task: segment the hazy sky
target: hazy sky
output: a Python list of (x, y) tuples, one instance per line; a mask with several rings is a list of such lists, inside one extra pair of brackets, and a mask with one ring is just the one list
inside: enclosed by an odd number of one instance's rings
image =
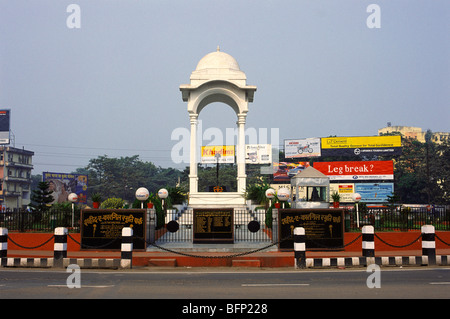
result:
[[(200, 59), (217, 48), (233, 56), (247, 76), (247, 84), (258, 86), (247, 117), (247, 127), (277, 129), (281, 145), (284, 139), (313, 137), (377, 135), (377, 131), (389, 122), (393, 125), (415, 126), (434, 131), (450, 132), (450, 1), (397, 0), (287, 1), (245, 0), (233, 1), (195, 0), (188, 1), (124, 0), (48, 1), (0, 0), (0, 109), (11, 109), (11, 128), (15, 136), (15, 146), (35, 151), (33, 175), (44, 171), (69, 172), (88, 164), (89, 159), (105, 154), (112, 157), (139, 155), (141, 159), (163, 167), (175, 166), (169, 153), (177, 142), (170, 138), (175, 128), (189, 128), (187, 104), (181, 100), (180, 84), (189, 84), (189, 77)], [(215, 103), (205, 108), (200, 115), (203, 127), (235, 127), (236, 116), (226, 104)], [(378, 4), (379, 18), (381, 28), (368, 28), (367, 18), (376, 11), (366, 12), (369, 4)], [(71, 4), (77, 4), (80, 9), (80, 28), (68, 28), (73, 22)]]

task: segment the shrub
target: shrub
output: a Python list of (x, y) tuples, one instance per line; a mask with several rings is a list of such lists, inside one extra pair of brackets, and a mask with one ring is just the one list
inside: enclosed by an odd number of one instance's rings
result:
[(125, 203), (123, 199), (119, 198), (116, 198), (112, 197), (114, 198), (109, 198), (102, 202), (101, 207), (103, 209), (119, 209), (123, 208)]

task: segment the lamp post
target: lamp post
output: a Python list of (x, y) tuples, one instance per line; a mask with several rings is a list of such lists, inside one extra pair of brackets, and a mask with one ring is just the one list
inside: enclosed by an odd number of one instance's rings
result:
[(277, 193), (277, 196), (279, 200), (283, 202), (283, 210), (285, 205), (284, 203), (290, 198), (290, 190), (286, 188), (280, 188)]
[(361, 199), (361, 195), (358, 193), (353, 193), (352, 198), (353, 200), (356, 204), (356, 212), (357, 224), (357, 228), (359, 228), (359, 217), (358, 204)]
[(162, 198), (162, 207), (164, 211), (164, 199), (168, 197), (168, 193), (167, 189), (163, 188), (158, 191), (158, 196), (161, 200)]
[(221, 155), (221, 154), (216, 151), (215, 155), (216, 161), (216, 186), (219, 186), (219, 162)]
[(143, 202), (147, 200), (149, 196), (149, 192), (146, 188), (142, 187), (141, 187), (136, 190), (135, 194), (136, 200), (137, 198), (140, 202), (141, 200), (141, 209), (143, 209)]
[(273, 198), (274, 198), (276, 193), (274, 189), (270, 188), (265, 191), (265, 195), (269, 200), (269, 207), (271, 207), (271, 202)]
[(68, 199), (72, 204), (71, 203), (72, 207), (72, 230), (74, 226), (74, 208), (75, 202), (79, 201), (78, 200), (78, 198), (77, 194), (73, 193), (70, 193), (68, 196)]

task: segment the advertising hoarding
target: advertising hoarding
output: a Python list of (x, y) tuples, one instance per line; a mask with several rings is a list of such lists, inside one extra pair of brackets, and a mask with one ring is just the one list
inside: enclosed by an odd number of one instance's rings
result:
[(6, 145), (10, 143), (10, 110), (8, 109), (3, 109), (1, 110), (0, 111), (0, 145)]
[(330, 181), (339, 180), (393, 180), (394, 176), (393, 161), (339, 161), (335, 162), (314, 162), (313, 167), (329, 177)]
[(321, 142), (320, 138), (307, 138), (305, 139), (298, 139), (286, 140), (284, 141), (285, 155), (286, 158), (292, 158), (315, 157), (321, 157)]
[(282, 181), (289, 182), (291, 178), (295, 176), (298, 173), (302, 171), (306, 168), (310, 166), (310, 162), (298, 162), (294, 163), (284, 162), (280, 162), (278, 163), (273, 163), (273, 170), (274, 168), (273, 176), (273, 180), (276, 181)]
[(401, 136), (398, 135), (394, 136), (375, 136), (353, 137), (333, 137), (321, 138), (321, 148), (322, 156), (356, 156), (400, 155), (402, 150), (401, 143)]
[(229, 145), (225, 146), (201, 146), (201, 164), (216, 164), (217, 162), (216, 154), (220, 154), (219, 163), (235, 163), (235, 145)]
[(245, 160), (246, 164), (271, 164), (272, 160), (272, 148), (271, 144), (247, 144), (245, 147)]
[(50, 183), (49, 189), (53, 191), (52, 195), (54, 199), (52, 203), (60, 203), (68, 201), (68, 196), (71, 192), (77, 194), (78, 198), (78, 203), (87, 204), (87, 195), (88, 179), (87, 175), (76, 174), (72, 174), (49, 172), (43, 172), (43, 181)]
[[(341, 184), (335, 183), (331, 183), (330, 186), (330, 194), (332, 194), (336, 192), (340, 195), (340, 199), (339, 202), (344, 203), (348, 203), (353, 202), (352, 196), (355, 191), (355, 184), (351, 183)], [(330, 195), (330, 197), (330, 203), (332, 200)]]
[(355, 192), (361, 194), (361, 202), (376, 203), (382, 203), (387, 202), (388, 196), (392, 196), (394, 191), (394, 183), (359, 183), (355, 185)]

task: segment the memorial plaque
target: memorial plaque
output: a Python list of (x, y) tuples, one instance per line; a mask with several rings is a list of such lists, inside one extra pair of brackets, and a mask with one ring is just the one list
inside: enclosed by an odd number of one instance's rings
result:
[(81, 216), (81, 239), (82, 249), (97, 249), (120, 250), (121, 246), (122, 228), (130, 226), (133, 230), (133, 250), (138, 249), (146, 249), (145, 238), (146, 222), (146, 210), (142, 209), (91, 209), (87, 210), (83, 210)]
[(233, 243), (234, 238), (233, 213), (233, 208), (230, 209), (194, 209), (193, 216), (194, 220), (193, 221), (194, 230), (193, 235), (193, 243)]
[[(293, 233), (295, 227), (301, 227), (305, 228), (306, 242), (306, 250), (342, 250), (344, 243), (344, 211), (341, 209), (281, 209), (279, 212), (279, 241)], [(293, 249), (294, 238), (280, 242), (279, 249)]]

